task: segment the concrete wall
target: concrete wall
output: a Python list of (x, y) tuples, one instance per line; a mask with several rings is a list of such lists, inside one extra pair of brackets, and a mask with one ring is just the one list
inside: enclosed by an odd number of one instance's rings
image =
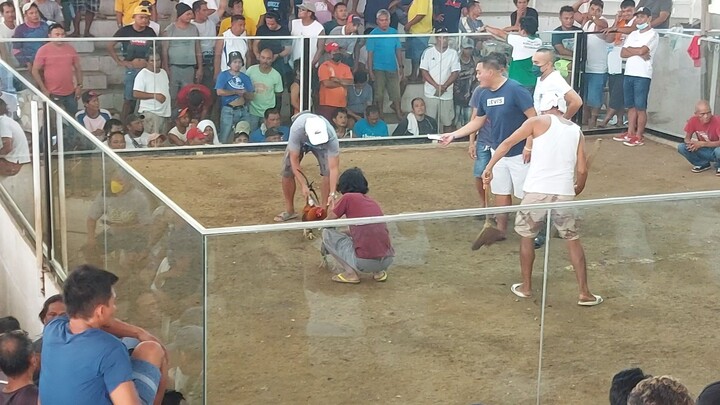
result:
[(11, 315), (19, 319), (23, 329), (29, 332), (32, 337), (38, 336), (42, 331), (42, 326), (37, 315), (40, 311), (46, 298), (59, 292), (61, 288), (50, 279), (46, 277), (45, 290), (45, 295), (41, 295), (41, 273), (36, 264), (34, 249), (22, 236), (4, 205), (0, 204), (0, 267), (0, 316)]

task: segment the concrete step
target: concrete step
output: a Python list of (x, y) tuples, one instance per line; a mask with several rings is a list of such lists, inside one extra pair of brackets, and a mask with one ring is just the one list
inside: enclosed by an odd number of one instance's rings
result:
[(92, 53), (95, 51), (95, 43), (90, 41), (72, 41), (74, 42), (70, 42), (70, 43), (76, 50), (80, 55), (81, 59), (83, 56), (83, 54), (87, 54)]
[(107, 89), (108, 85), (107, 80), (107, 75), (101, 72), (83, 72), (83, 88), (89, 90), (102, 90)]

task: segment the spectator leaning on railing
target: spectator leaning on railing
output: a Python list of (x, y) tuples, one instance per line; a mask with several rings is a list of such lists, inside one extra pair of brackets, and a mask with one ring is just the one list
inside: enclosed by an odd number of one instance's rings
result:
[[(573, 56), (575, 36), (572, 32), (559, 34), (558, 33), (552, 34), (552, 44), (557, 54), (563, 57), (569, 57)], [(561, 25), (554, 29), (554, 31), (581, 31), (581, 27), (574, 25), (575, 10), (570, 6), (564, 6), (560, 8), (559, 17)]]

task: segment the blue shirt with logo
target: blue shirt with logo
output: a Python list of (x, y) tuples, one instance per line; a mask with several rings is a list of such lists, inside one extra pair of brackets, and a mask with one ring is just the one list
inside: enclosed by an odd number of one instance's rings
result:
[[(496, 90), (482, 89), (478, 97), (473, 97), (470, 101), (476, 103), (470, 106), (477, 109), (477, 116), (487, 116), (492, 123), (490, 137), (490, 147), (495, 149), (525, 122), (527, 118), (524, 112), (533, 107), (533, 100), (528, 90), (512, 79), (507, 79), (505, 83)], [(521, 154), (525, 144), (525, 140), (512, 147), (506, 156), (515, 156)]]
[[(238, 75), (234, 75), (227, 69), (219, 74), (216, 82), (215, 89), (232, 90), (244, 90), (248, 92), (254, 92), (254, 88), (251, 80), (245, 73), (239, 72)], [(226, 106), (231, 102), (241, 96), (235, 94), (235, 95), (221, 97), (221, 106)]]

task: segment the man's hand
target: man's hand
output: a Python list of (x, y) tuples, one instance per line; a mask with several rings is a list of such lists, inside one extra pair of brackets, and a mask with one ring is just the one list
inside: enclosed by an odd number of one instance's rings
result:
[(477, 155), (476, 142), (470, 142), (470, 144), (468, 148), (468, 153), (471, 159), (475, 160), (477, 159)]
[(162, 342), (156, 337), (145, 330), (141, 328), (137, 328), (139, 329), (138, 333), (136, 337), (140, 342), (151, 341), (156, 342), (162, 345)]
[(303, 184), (302, 187), (302, 193), (306, 201), (309, 199), (310, 195), (310, 191), (307, 185)]
[(435, 16), (434, 17), (433, 19), (438, 22), (443, 22), (444, 20), (444, 14), (439, 14)]
[(159, 93), (154, 93), (154, 99), (161, 103), (164, 103), (166, 100), (166, 98), (163, 94)]
[(105, 134), (104, 130), (101, 128), (100, 128), (93, 131), (92, 132), (93, 135), (98, 138), (104, 140)]
[(147, 66), (147, 64), (146, 60), (138, 58), (131, 60), (130, 63), (130, 67), (134, 69), (141, 69)]
[(691, 141), (686, 144), (686, 146), (687, 150), (691, 152), (696, 152), (699, 148), (703, 147), (702, 144), (702, 142), (698, 141)]
[(450, 144), (454, 139), (455, 138), (453, 133), (446, 133), (448, 134), (443, 134), (440, 141), (439, 142), (442, 146), (446, 146)]
[(369, 69), (368, 72), (369, 80), (374, 83), (375, 79), (374, 73), (372, 69)]
[(483, 172), (481, 176), (484, 186), (484, 188), (488, 187), (493, 177), (492, 170), (490, 170), (486, 168)]
[(522, 151), (523, 158), (523, 162), (526, 164), (530, 162), (531, 158), (531, 151), (525, 148), (523, 148), (523, 153)]
[(574, 187), (576, 197), (578, 195), (584, 190), (585, 185), (584, 183), (582, 184), (575, 184)]

